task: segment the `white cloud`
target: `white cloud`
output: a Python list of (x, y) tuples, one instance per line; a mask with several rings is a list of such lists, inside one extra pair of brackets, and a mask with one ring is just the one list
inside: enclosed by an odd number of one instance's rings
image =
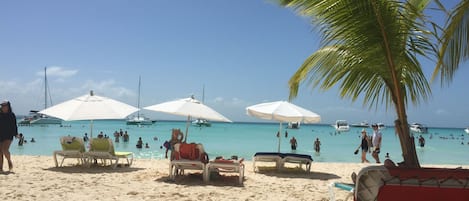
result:
[[(67, 70), (63, 67), (55, 66), (50, 66), (52, 67), (47, 67), (47, 76), (52, 77), (58, 77), (59, 79), (73, 76), (78, 73), (78, 70)], [(37, 72), (37, 75), (40, 76), (44, 76), (44, 72), (42, 70), (41, 72)]]

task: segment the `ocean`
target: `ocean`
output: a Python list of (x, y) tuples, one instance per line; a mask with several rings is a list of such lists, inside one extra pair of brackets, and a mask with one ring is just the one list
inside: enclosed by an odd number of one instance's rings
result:
[[(278, 139), (276, 135), (279, 129), (279, 123), (212, 123), (212, 127), (201, 127), (189, 126), (187, 142), (202, 143), (210, 159), (220, 156), (227, 158), (234, 155), (250, 160), (256, 152), (276, 152), (278, 148)], [(284, 129), (288, 124), (283, 124), (280, 137), (281, 147), (281, 152), (305, 154), (311, 155), (316, 162), (336, 162), (355, 163), (360, 162), (360, 154), (354, 155), (355, 150), (361, 142), (360, 135), (361, 128), (352, 127), (349, 132), (337, 133), (331, 125), (319, 124), (302, 124), (299, 129)], [(114, 143), (116, 151), (130, 151), (134, 153), (136, 158), (159, 159), (164, 158), (165, 149), (161, 147), (165, 141), (170, 139), (172, 128), (178, 128), (185, 133), (186, 122), (174, 121), (159, 121), (152, 125), (139, 127), (126, 124), (124, 120), (102, 121), (93, 121), (93, 136), (97, 136), (100, 131), (114, 139), (113, 133), (121, 129), (128, 132), (130, 136), (129, 142)], [(421, 164), (438, 164), (469, 165), (469, 137), (462, 128), (429, 128), (428, 134), (422, 134), (426, 141), (425, 148), (417, 147), (417, 153)], [(52, 156), (53, 151), (61, 149), (59, 138), (66, 135), (81, 137), (86, 133), (90, 134), (90, 121), (63, 122), (62, 126), (57, 125), (37, 126), (18, 126), (19, 132), (24, 134), (27, 143), (22, 146), (17, 145), (19, 140), (15, 139), (10, 148), (11, 153), (15, 155), (34, 155)], [(388, 126), (382, 130), (383, 138), (380, 157), (383, 161), (385, 154), (389, 153), (391, 159), (397, 162), (402, 161), (401, 150), (399, 140), (392, 127)], [(144, 143), (149, 143), (149, 148), (137, 149), (135, 145), (140, 136)], [(321, 153), (314, 153), (313, 144), (317, 137), (321, 142)], [(296, 137), (298, 144), (296, 152), (291, 150), (289, 142), (291, 137)], [(371, 135), (372, 129), (367, 127), (367, 132)], [(367, 159), (372, 162), (373, 158), (368, 154)], [(30, 142), (31, 138), (36, 139), (34, 143)], [(289, 133), (285, 138), (285, 131)]]

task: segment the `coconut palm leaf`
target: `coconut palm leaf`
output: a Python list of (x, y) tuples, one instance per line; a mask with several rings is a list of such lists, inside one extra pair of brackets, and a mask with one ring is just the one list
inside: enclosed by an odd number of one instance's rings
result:
[(428, 54), (437, 54), (430, 40), (430, 32), (426, 30), (422, 16), (422, 12), (429, 0), (397, 1), (377, 0), (282, 0), (280, 4), (292, 8), (300, 14), (309, 17), (322, 36), (322, 45), (320, 49), (309, 56), (292, 77), (289, 82), (290, 88), (290, 99), (295, 98), (298, 94), (299, 85), (305, 81), (314, 88), (318, 87), (323, 90), (327, 90), (338, 84), (341, 98), (349, 98), (354, 102), (358, 97), (363, 96), (364, 104), (371, 108), (383, 104), (396, 110), (397, 116), (396, 124), (406, 165), (416, 167), (420, 167), (408, 126), (406, 108), (409, 100), (415, 105), (422, 101), (426, 101), (431, 95), (430, 87), (416, 56), (428, 56)]
[[(440, 58), (438, 63), (434, 71), (432, 76), (432, 80), (433, 80), (440, 76), (441, 80), (441, 84), (449, 84), (452, 80), (461, 63), (469, 59), (469, 25), (469, 0), (463, 0), (456, 5), (456, 6), (452, 12), (447, 12), (449, 15), (449, 19), (444, 29), (441, 39)], [(437, 1), (439, 4), (441, 9), (445, 10), (441, 3)]]

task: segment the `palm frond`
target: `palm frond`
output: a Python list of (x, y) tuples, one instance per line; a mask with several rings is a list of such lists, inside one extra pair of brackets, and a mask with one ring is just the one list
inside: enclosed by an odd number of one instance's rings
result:
[(441, 46), (439, 54), (440, 58), (438, 63), (434, 71), (432, 76), (432, 80), (436, 79), (439, 75), (442, 85), (449, 84), (452, 80), (456, 71), (458, 70), (459, 66), (463, 61), (467, 61), (469, 58), (468, 41), (469, 43), (469, 1), (465, 0), (462, 0), (456, 7), (449, 17), (449, 21), (445, 28), (441, 41)]

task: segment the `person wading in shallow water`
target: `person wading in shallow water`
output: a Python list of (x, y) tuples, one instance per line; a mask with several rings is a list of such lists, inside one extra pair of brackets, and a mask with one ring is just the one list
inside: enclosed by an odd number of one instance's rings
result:
[(297, 146), (297, 141), (295, 137), (292, 137), (290, 141), (291, 147), (292, 150), (296, 150)]

